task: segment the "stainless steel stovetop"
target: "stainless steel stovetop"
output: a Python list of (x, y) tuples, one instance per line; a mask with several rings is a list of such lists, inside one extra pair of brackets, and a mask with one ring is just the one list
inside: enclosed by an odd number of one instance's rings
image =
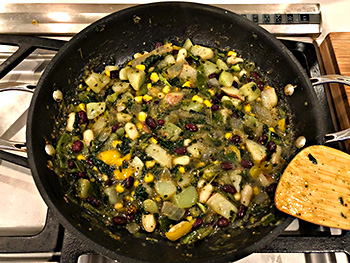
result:
[[(4, 161), (0, 161), (0, 205), (1, 209), (0, 224), (0, 262), (64, 262), (62, 254), (64, 250), (60, 243), (67, 235), (61, 226), (56, 227), (52, 230), (48, 230), (48, 224), (53, 221), (47, 208), (36, 188), (29, 169)], [(115, 4), (111, 5), (107, 4), (96, 5), (88, 4), (9, 4), (3, 5), (0, 15), (0, 34), (12, 34), (38, 36), (68, 40), (76, 33), (94, 21), (110, 13), (128, 7), (128, 5)], [(317, 61), (317, 48), (309, 51), (315, 37), (321, 33), (321, 15), (319, 5), (315, 4), (306, 5), (296, 4), (294, 5), (220, 5), (225, 8), (240, 14), (259, 24), (295, 49), (296, 55), (306, 44), (308, 48), (304, 53), (307, 62), (311, 63), (307, 68), (309, 76), (320, 76), (320, 67)], [(311, 248), (305, 247), (305, 251), (297, 252), (301, 249), (288, 249), (288, 244), (294, 245), (299, 242), (308, 244), (305, 239), (319, 236), (326, 237), (323, 241), (344, 235), (344, 231), (313, 226), (310, 232), (310, 224), (296, 220), (287, 228), (281, 239), (292, 239), (294, 243), (289, 243), (274, 251), (274, 245), (261, 253), (255, 253), (239, 261), (240, 263), (257, 262), (334, 262), (345, 263), (349, 262), (347, 253), (343, 252), (331, 253), (310, 253), (314, 251), (323, 252), (315, 248), (315, 242), (310, 243)], [(27, 109), (31, 98), (31, 94), (14, 91), (0, 93), (0, 138), (24, 141)], [(35, 85), (49, 62), (57, 52), (42, 49), (38, 49), (29, 56), (2, 79), (0, 83), (13, 82), (20, 82)], [(44, 241), (51, 231), (62, 236), (47, 252), (29, 248), (41, 247), (43, 244), (34, 243)], [(88, 255), (83, 253), (76, 262), (114, 262), (97, 255)], [(18, 48), (13, 46), (0, 45), (0, 63), (4, 62)], [(321, 102), (329, 115), (329, 107), (323, 87), (316, 87), (316, 91)], [(30, 249), (13, 248), (13, 244), (20, 245), (23, 238), (23, 245)], [(314, 53), (312, 58), (308, 57), (310, 52)], [(23, 157), (26, 153), (20, 153)]]

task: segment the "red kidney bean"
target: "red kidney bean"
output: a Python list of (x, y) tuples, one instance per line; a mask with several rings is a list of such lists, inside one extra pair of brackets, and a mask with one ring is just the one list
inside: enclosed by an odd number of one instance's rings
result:
[(220, 99), (224, 96), (223, 95), (222, 93), (216, 93), (215, 95), (218, 100), (222, 100)]
[(217, 225), (222, 228), (226, 227), (230, 224), (229, 223), (228, 219), (224, 217), (220, 217), (217, 222)]
[(162, 42), (158, 42), (155, 44), (155, 48), (158, 48), (164, 45), (163, 44)]
[(247, 83), (252, 82), (254, 82), (254, 79), (252, 77), (248, 77), (247, 79)]
[(87, 122), (88, 120), (86, 112), (82, 110), (83, 111), (79, 111), (78, 114), (77, 112), (79, 120), (78, 121), (79, 124), (83, 124)]
[(257, 142), (263, 145), (264, 145), (267, 143), (268, 137), (266, 135), (262, 135), (258, 138)]
[(237, 191), (233, 185), (231, 185), (225, 184), (222, 188), (224, 191), (230, 194), (235, 194)]
[(201, 224), (202, 226), (203, 220), (199, 218), (198, 217), (192, 226), (192, 228), (196, 228), (200, 226)]
[(265, 85), (264, 82), (260, 81), (257, 82), (257, 87), (262, 91), (263, 90)]
[(86, 160), (86, 161), (90, 166), (94, 166), (93, 162), (89, 159)]
[(123, 180), (123, 185), (126, 187), (124, 188), (130, 189), (133, 185), (134, 181), (134, 177), (131, 176), (127, 177), (127, 178)]
[(158, 100), (154, 100), (153, 103), (155, 105), (157, 105), (161, 102)]
[(275, 190), (277, 186), (277, 183), (273, 183), (271, 184), (265, 188), (266, 193), (269, 194), (274, 194)]
[(134, 214), (127, 214), (125, 217), (127, 221), (132, 221), (134, 218)]
[(219, 186), (219, 183), (214, 181), (211, 183), (212, 186), (217, 187)]
[(217, 111), (219, 109), (219, 105), (215, 104), (211, 106), (211, 110), (213, 111)]
[(120, 124), (119, 126), (119, 123), (115, 124), (112, 128), (112, 132), (116, 132), (119, 128)]
[(97, 207), (101, 205), (100, 201), (95, 198), (96, 197), (88, 196), (86, 199), (86, 201), (90, 204), (95, 207)]
[(214, 78), (218, 78), (218, 74), (217, 73), (213, 73), (209, 75), (208, 78), (210, 79)]
[(72, 159), (68, 159), (68, 167), (71, 169), (75, 168), (75, 164), (73, 160)]
[(260, 79), (260, 75), (256, 72), (252, 72), (251, 71), (250, 76), (256, 79)]
[(176, 148), (174, 149), (175, 153), (179, 155), (183, 155), (187, 153), (187, 149), (184, 145), (183, 147)]
[(194, 132), (198, 131), (198, 127), (194, 124), (190, 123), (187, 123), (185, 126), (186, 129), (192, 132)]
[(78, 177), (85, 179), (88, 179), (88, 176), (83, 172), (78, 172)]
[(267, 144), (267, 149), (271, 152), (275, 152), (277, 147), (275, 142), (273, 141), (269, 141)]
[(157, 128), (158, 124), (157, 126), (157, 122), (151, 117), (150, 116), (146, 117), (146, 123), (149, 127), (153, 129)]
[(238, 119), (239, 118), (239, 114), (238, 113), (234, 111), (233, 113), (232, 111), (232, 116), (234, 119)]
[(83, 148), (83, 142), (82, 142), (78, 140), (79, 141), (75, 141), (72, 146), (72, 151), (75, 152), (80, 152)]
[(247, 168), (245, 169), (249, 169), (255, 165), (250, 161), (245, 159), (242, 159), (241, 162), (242, 167)]
[(228, 161), (225, 161), (221, 163), (221, 168), (224, 170), (232, 170), (234, 166), (233, 165), (232, 163)]
[(112, 222), (116, 225), (120, 225), (121, 226), (126, 225), (127, 221), (126, 217), (122, 216), (116, 216), (112, 218)]
[(215, 98), (214, 98), (211, 100), (212, 104), (220, 104), (220, 100), (219, 100)]
[(161, 126), (162, 126), (166, 123), (165, 122), (163, 119), (159, 119), (158, 121), (158, 125)]
[(230, 142), (236, 144), (238, 144), (240, 142), (241, 138), (239, 135), (234, 135), (230, 138)]
[(246, 207), (242, 204), (241, 204), (238, 209), (237, 214), (238, 218), (241, 219), (243, 218), (246, 212)]

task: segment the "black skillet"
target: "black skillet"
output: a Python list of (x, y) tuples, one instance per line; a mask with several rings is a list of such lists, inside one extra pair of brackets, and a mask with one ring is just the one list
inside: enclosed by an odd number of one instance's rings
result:
[(108, 16), (91, 25), (79, 33), (61, 49), (47, 67), (36, 88), (29, 110), (27, 125), (27, 147), (29, 164), (37, 186), (47, 204), (64, 226), (91, 249), (103, 255), (118, 260), (123, 263), (143, 261), (150, 262), (223, 262), (234, 261), (262, 248), (278, 236), (292, 219), (282, 215), (281, 222), (278, 226), (257, 227), (252, 229), (242, 229), (240, 233), (223, 241), (216, 237), (197, 244), (192, 248), (182, 247), (178, 248), (165, 241), (153, 242), (135, 238), (124, 230), (120, 232), (121, 240), (115, 240), (97, 226), (93, 219), (85, 217), (85, 210), (71, 202), (66, 201), (64, 188), (60, 186), (58, 178), (47, 166), (48, 156), (45, 152), (45, 138), (50, 138), (58, 111), (57, 103), (52, 99), (52, 94), (55, 89), (60, 89), (64, 93), (76, 87), (77, 76), (81, 75), (83, 67), (93, 60), (96, 65), (102, 62), (110, 63), (113, 56), (116, 64), (121, 64), (132, 57), (133, 53), (143, 50), (151, 50), (158, 41), (170, 40), (177, 42), (190, 38), (195, 43), (207, 46), (235, 49), (243, 56), (256, 63), (263, 72), (267, 72), (270, 83), (276, 88), (280, 97), (284, 97), (283, 90), (284, 85), (290, 83), (298, 86), (293, 96), (284, 99), (293, 114), (293, 123), (295, 124), (296, 136), (302, 135), (306, 137), (308, 144), (321, 144), (324, 134), (324, 121), (319, 111), (318, 101), (308, 78), (297, 61), (284, 46), (265, 30), (238, 15), (225, 10), (205, 5), (179, 2), (163, 2), (129, 8)]

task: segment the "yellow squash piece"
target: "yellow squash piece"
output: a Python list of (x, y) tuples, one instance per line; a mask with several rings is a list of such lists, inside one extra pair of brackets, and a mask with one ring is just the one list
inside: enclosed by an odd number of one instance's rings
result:
[(170, 228), (170, 230), (165, 234), (168, 239), (172, 241), (175, 241), (183, 236), (188, 233), (191, 229), (193, 224), (187, 221), (183, 221), (179, 223)]
[(117, 167), (122, 166), (123, 162), (125, 161), (129, 161), (131, 158), (131, 152), (128, 154), (122, 157), (121, 156), (121, 155), (117, 149), (110, 149), (112, 150), (107, 150), (102, 152), (98, 154), (97, 158), (104, 162), (105, 163), (111, 166), (115, 165)]
[(121, 170), (118, 168), (117, 167), (114, 171), (114, 176), (116, 180), (123, 180), (133, 175), (134, 172), (131, 166), (129, 166), (129, 167), (125, 169), (121, 169)]

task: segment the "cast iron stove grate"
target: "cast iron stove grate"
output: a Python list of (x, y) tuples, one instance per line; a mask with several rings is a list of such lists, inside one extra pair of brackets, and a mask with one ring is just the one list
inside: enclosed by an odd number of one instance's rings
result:
[[(96, 254), (61, 226), (56, 220), (54, 214), (49, 210), (44, 228), (38, 234), (31, 236), (0, 236), (0, 249), (1, 253), (42, 253), (49, 252), (53, 255), (50, 261), (61, 262), (77, 262), (80, 255), (87, 254)], [(350, 232), (346, 231), (339, 231), (338, 235), (333, 235), (330, 228), (321, 227), (299, 220), (299, 226), (298, 230), (290, 231), (286, 231), (264, 249), (257, 252), (262, 253), (332, 253), (334, 258), (333, 252), (344, 252), (349, 259), (350, 247)], [(16, 46), (20, 48), (0, 66), (0, 79), (2, 78), (29, 56), (35, 49), (44, 49), (58, 51), (65, 43), (65, 41), (27, 36), (0, 35), (0, 45), (7, 45)], [(313, 44), (287, 40), (281, 40), (299, 61), (306, 71), (309, 77), (320, 76), (320, 67), (317, 58), (316, 49)], [(322, 112), (326, 120), (331, 120), (330, 110), (325, 92), (323, 86), (317, 86), (315, 90), (321, 105)], [(0, 159), (2, 159), (28, 168), (27, 158), (4, 151), (0, 151)], [(326, 132), (331, 132), (335, 130), (332, 123), (328, 121), (326, 128)]]

